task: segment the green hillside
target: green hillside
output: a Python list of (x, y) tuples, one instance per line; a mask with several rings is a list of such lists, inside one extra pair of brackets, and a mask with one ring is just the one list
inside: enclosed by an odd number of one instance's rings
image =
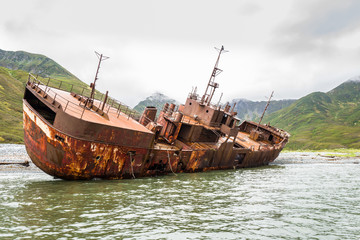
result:
[(85, 84), (67, 70), (51, 59), (43, 55), (30, 53), (22, 51), (5, 51), (0, 49), (0, 66), (13, 70), (21, 70), (35, 74), (44, 77), (49, 77), (53, 78), (74, 84), (80, 85), (84, 86)]
[(24, 91), (24, 87), (29, 73), (19, 70), (11, 70), (0, 66), (0, 143), (20, 143), (23, 141), (22, 118), (22, 98)]
[[(360, 80), (345, 82), (327, 93), (317, 92), (308, 95), (292, 103), (293, 100), (280, 101), (273, 109), (283, 108), (264, 117), (263, 123), (269, 122), (274, 126), (284, 129), (292, 135), (287, 149), (319, 149), (342, 148), (360, 148)], [(13, 52), (0, 50), (0, 143), (23, 143), (22, 118), (22, 98), (29, 71), (39, 76), (45, 83), (48, 78), (53, 78), (77, 85), (88, 86), (54, 61), (42, 55), (34, 54), (21, 51)], [(138, 112), (142, 112), (145, 106), (156, 106), (160, 112), (165, 102), (179, 104), (174, 100), (169, 98), (160, 93), (156, 93), (139, 103), (135, 108)], [(256, 116), (259, 108), (263, 112), (262, 102), (255, 103), (238, 100), (238, 107), (244, 114)]]
[(13, 52), (0, 50), (0, 143), (23, 143), (22, 112), (22, 99), (26, 82), (28, 78), (28, 71), (40, 76), (38, 77), (45, 83), (49, 77), (64, 81), (73, 84), (81, 86), (88, 86), (77, 78), (54, 61), (42, 55), (34, 54), (21, 51)]
[(292, 135), (287, 146), (288, 149), (322, 149), (345, 148), (360, 148), (360, 81), (347, 81), (334, 89), (326, 93), (318, 92), (312, 93), (300, 99), (288, 107), (273, 113), (265, 117), (263, 122), (269, 122), (274, 126), (281, 128), (287, 131)]

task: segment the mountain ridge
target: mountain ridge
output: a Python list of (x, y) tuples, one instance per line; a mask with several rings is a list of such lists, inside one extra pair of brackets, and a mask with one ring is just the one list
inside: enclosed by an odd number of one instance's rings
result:
[(269, 122), (273, 125), (290, 132), (292, 136), (287, 147), (290, 149), (315, 149), (338, 148), (360, 148), (360, 81), (347, 81), (327, 92), (314, 92), (301, 98), (286, 108), (265, 116), (264, 121)]
[[(237, 111), (237, 116), (242, 120), (248, 120), (255, 121), (259, 119), (263, 112), (267, 103), (267, 101), (253, 101), (246, 99), (240, 98), (242, 99), (234, 99), (229, 103), (233, 106), (234, 103), (236, 103), (234, 110), (236, 113)], [(270, 101), (270, 103), (266, 113), (267, 114), (277, 111), (288, 106), (297, 100), (291, 99), (285, 99), (283, 100), (274, 100)]]
[(81, 86), (85, 86), (86, 84), (80, 80), (78, 78), (52, 59), (40, 54), (36, 54), (23, 51), (7, 51), (0, 49), (0, 66), (4, 67), (11, 70), (20, 70), (44, 77), (49, 77), (60, 80), (70, 83), (70, 82)]
[[(291, 99), (271, 101), (270, 105), (263, 120), (263, 124), (268, 122), (277, 127), (288, 131), (292, 136), (286, 148), (291, 149), (314, 149), (337, 148), (360, 148), (360, 76), (349, 79), (328, 92), (314, 92), (296, 100)], [(62, 80), (79, 85), (88, 86), (54, 61), (43, 55), (29, 53), (22, 51), (15, 52), (0, 50), (0, 143), (23, 143), (22, 116), (22, 96), (28, 75), (27, 71), (32, 71), (37, 74)], [(237, 103), (234, 110), (242, 120), (257, 120), (264, 110), (267, 101), (253, 101), (241, 98), (231, 100), (231, 104)], [(179, 104), (177, 101), (159, 92), (155, 92), (135, 106), (135, 110), (141, 113), (146, 106), (156, 106), (160, 112), (165, 102)]]
[(141, 113), (144, 111), (145, 107), (150, 106), (156, 107), (158, 111), (157, 110), (157, 115), (159, 114), (163, 107), (165, 103), (169, 103), (169, 104), (173, 103), (177, 105), (181, 104), (177, 101), (157, 91), (156, 92), (152, 94), (145, 99), (139, 102), (133, 109), (140, 113)]

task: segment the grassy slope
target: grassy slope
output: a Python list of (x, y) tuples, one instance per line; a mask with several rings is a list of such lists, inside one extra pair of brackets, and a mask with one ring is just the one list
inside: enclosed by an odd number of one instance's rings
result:
[(10, 70), (6, 68), (0, 67), (0, 142), (5, 143), (19, 143), (23, 142), (22, 117), (22, 98), (24, 91), (24, 86), (28, 76), (26, 72), (19, 70)]
[(300, 99), (288, 107), (272, 114), (266, 117), (264, 122), (269, 122), (273, 125), (288, 131), (292, 136), (287, 147), (289, 149), (323, 149), (346, 148), (360, 148), (360, 82), (349, 81), (342, 84), (328, 93), (315, 92)]
[[(27, 81), (28, 77), (28, 73), (24, 71), (20, 70), (11, 70), (0, 66), (0, 143), (22, 143), (23, 141), (22, 111), (22, 100), (24, 92), (25, 85)], [(40, 77), (39, 78), (40, 80), (45, 81), (47, 80)]]
[(70, 83), (78, 85), (85, 86), (86, 84), (84, 83), (60, 65), (51, 59), (43, 55), (30, 53), (22, 51), (5, 51), (0, 49), (0, 66), (10, 69), (15, 70), (20, 70), (44, 77), (44, 78), (49, 77)]
[[(22, 114), (22, 101), (25, 84), (28, 78), (28, 72), (31, 72), (35, 75), (40, 74), (39, 78), (42, 82), (47, 83), (49, 77), (69, 83), (69, 84), (63, 84), (62, 86), (70, 89), (70, 84), (87, 87), (87, 84), (84, 83), (54, 61), (42, 55), (29, 53), (21, 51), (14, 52), (10, 51), (4, 51), (0, 49), (0, 131), (0, 143), (23, 143)], [(52, 80), (50, 85), (57, 87), (60, 82)]]

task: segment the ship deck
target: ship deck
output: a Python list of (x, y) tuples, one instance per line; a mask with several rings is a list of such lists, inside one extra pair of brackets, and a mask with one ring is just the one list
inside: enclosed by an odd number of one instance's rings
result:
[(248, 133), (239, 131), (237, 136), (236, 139), (236, 143), (237, 143), (242, 146), (246, 148), (253, 148), (257, 149), (261, 147), (259, 146), (270, 146), (272, 145), (267, 142), (263, 141), (255, 141), (250, 138), (250, 134)]
[[(152, 132), (135, 120), (126, 114), (111, 106), (106, 104), (104, 108), (104, 112), (107, 113), (109, 120), (106, 119), (96, 112), (88, 108), (84, 109), (84, 104), (80, 105), (80, 101), (76, 98), (70, 94), (70, 92), (65, 91), (54, 88), (47, 87), (41, 84), (39, 87), (40, 88), (53, 98), (55, 97), (56, 101), (60, 103), (65, 113), (77, 118), (81, 118), (82, 120), (99, 124), (111, 126), (139, 131), (148, 133), (152, 133)], [(97, 100), (94, 100), (94, 106), (100, 106), (101, 102)]]

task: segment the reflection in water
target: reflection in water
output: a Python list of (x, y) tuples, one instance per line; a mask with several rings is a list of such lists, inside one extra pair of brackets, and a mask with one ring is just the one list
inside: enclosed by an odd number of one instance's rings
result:
[(256, 238), (283, 239), (296, 238), (356, 238), (360, 230), (360, 198), (359, 175), (360, 165), (353, 162), (329, 162), (295, 163), (282, 158), (277, 165), (261, 168), (210, 172), (206, 173), (182, 174), (132, 180), (96, 181), (71, 181), (55, 180), (43, 173), (35, 171), (29, 172), (0, 172), (0, 214), (2, 218), (0, 229), (0, 238), (59, 239), (73, 238), (84, 239), (166, 239), (223, 239)]

